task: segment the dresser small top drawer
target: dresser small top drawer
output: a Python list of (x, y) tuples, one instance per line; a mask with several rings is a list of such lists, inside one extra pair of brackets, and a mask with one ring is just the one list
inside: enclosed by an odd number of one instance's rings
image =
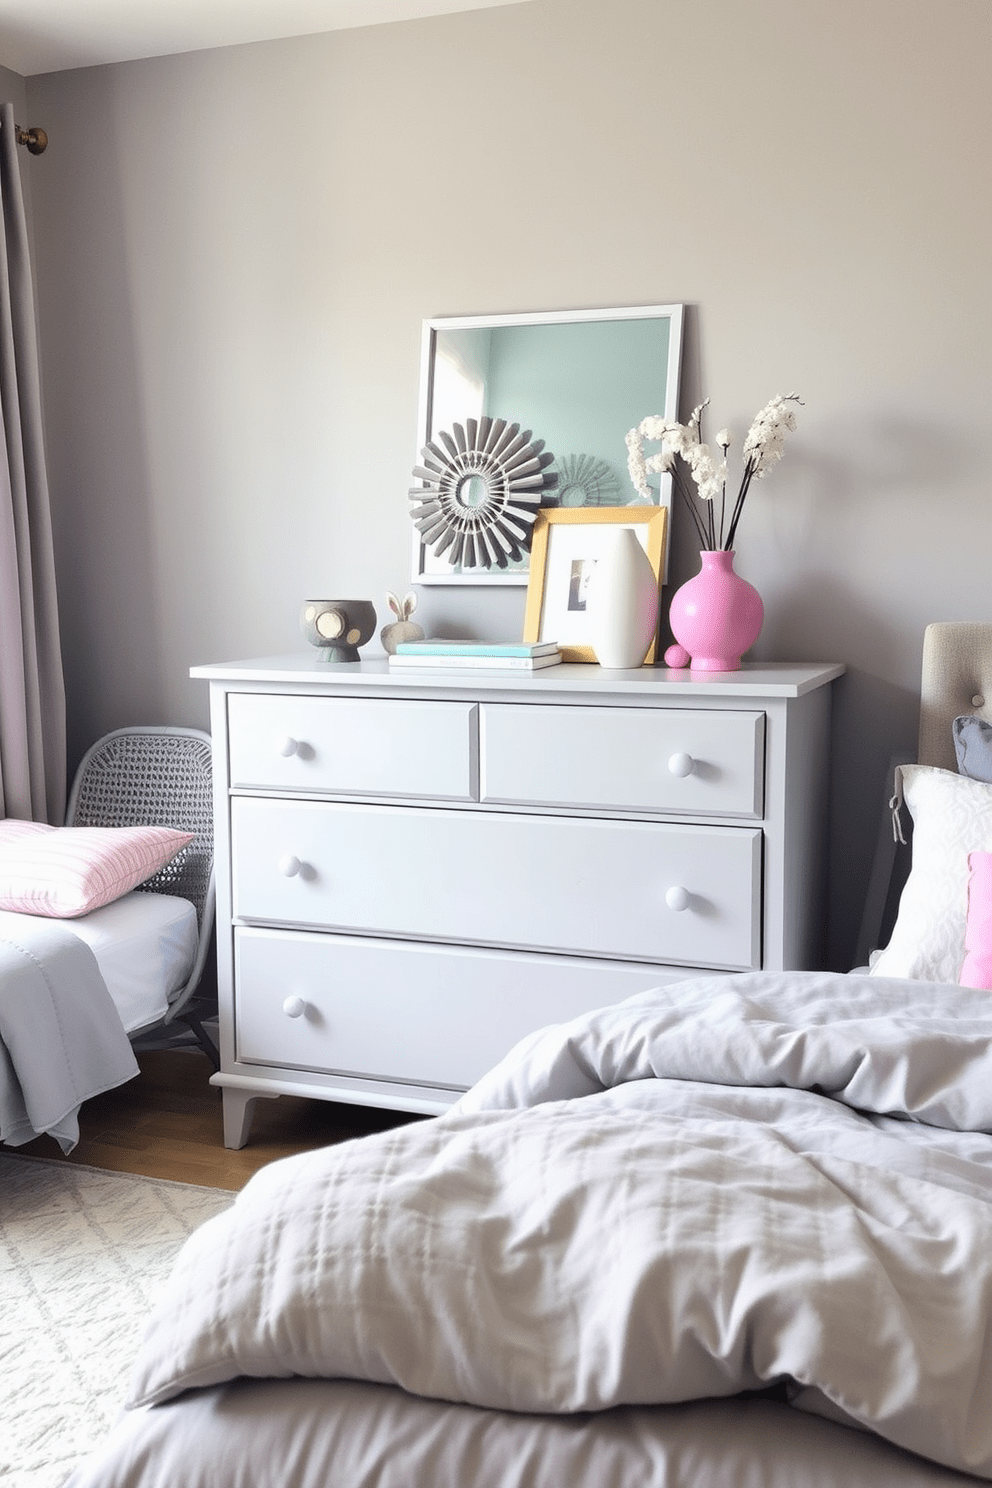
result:
[(231, 693), (228, 698), (230, 776), (232, 788), (273, 790), (282, 793), (316, 793), (473, 801), (478, 796), (477, 704), (471, 703)]
[(484, 704), (481, 708), (481, 798), (483, 802), (758, 819), (763, 811), (764, 712), (751, 711)]

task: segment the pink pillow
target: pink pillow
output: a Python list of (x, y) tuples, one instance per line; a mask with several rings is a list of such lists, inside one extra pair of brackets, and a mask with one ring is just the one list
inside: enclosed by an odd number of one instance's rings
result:
[(975, 851), (968, 855), (969, 877), (965, 944), (966, 954), (959, 978), (959, 984), (974, 988), (992, 990), (992, 853)]
[(0, 819), (0, 909), (55, 918), (75, 918), (121, 897), (163, 867), (193, 840), (195, 834), (158, 827), (105, 828), (89, 827), (56, 828), (40, 823)]

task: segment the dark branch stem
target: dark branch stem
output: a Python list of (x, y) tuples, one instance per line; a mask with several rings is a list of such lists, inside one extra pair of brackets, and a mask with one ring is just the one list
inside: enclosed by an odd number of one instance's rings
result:
[(726, 550), (732, 549), (737, 529), (742, 513), (745, 500), (756, 468), (757, 458), (752, 455), (748, 460), (746, 464), (739, 493), (733, 511), (729, 528), (724, 546)]
[(707, 547), (708, 537), (695, 501), (686, 488), (679, 471), (675, 470), (673, 474), (674, 483), (692, 517), (700, 543), (703, 548)]

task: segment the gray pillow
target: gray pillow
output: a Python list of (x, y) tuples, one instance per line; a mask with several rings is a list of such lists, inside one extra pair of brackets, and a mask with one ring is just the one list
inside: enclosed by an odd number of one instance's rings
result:
[(959, 773), (977, 781), (992, 783), (992, 725), (976, 715), (963, 715), (954, 719), (952, 726), (954, 744)]

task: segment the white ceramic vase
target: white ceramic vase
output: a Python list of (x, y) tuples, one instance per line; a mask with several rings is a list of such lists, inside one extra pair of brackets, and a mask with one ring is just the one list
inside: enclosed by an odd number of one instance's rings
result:
[(656, 634), (659, 604), (658, 583), (646, 552), (632, 527), (618, 527), (604, 538), (603, 550), (589, 579), (586, 599), (590, 643), (600, 665), (612, 669), (636, 668), (642, 664)]

